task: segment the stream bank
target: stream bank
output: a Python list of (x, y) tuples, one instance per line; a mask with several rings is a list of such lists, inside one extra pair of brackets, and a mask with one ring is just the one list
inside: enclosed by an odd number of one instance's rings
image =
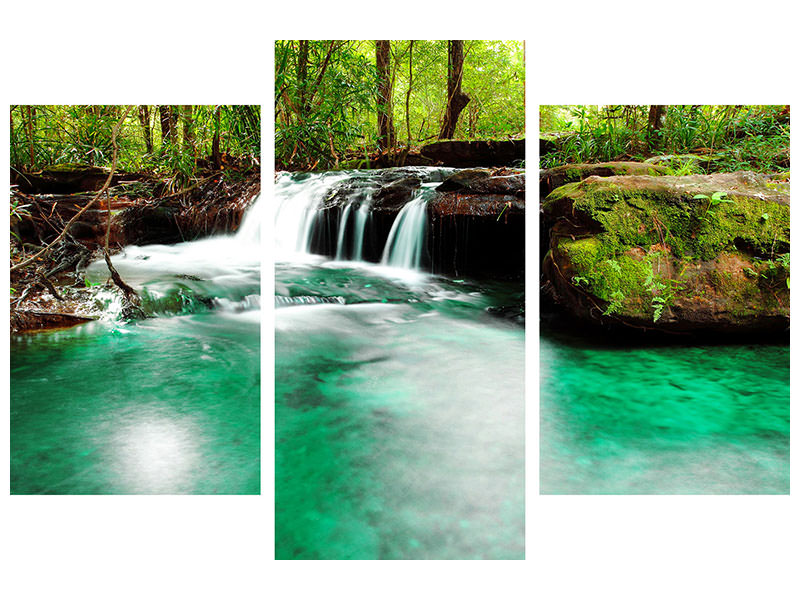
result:
[[(73, 326), (100, 317), (118, 290), (113, 284), (86, 279), (86, 267), (101, 257), (110, 212), (109, 249), (112, 258), (123, 246), (149, 244), (173, 244), (216, 234), (236, 231), (248, 206), (260, 191), (260, 176), (249, 167), (230, 161), (224, 171), (204, 171), (192, 183), (170, 178), (160, 178), (140, 173), (114, 172), (108, 192), (74, 222), (65, 236), (50, 252), (31, 265), (11, 272), (11, 333)], [(108, 177), (109, 169), (79, 165), (55, 165), (34, 173), (23, 173), (12, 170), (11, 262), (12, 267), (54, 240), (76, 213), (93, 200)]]

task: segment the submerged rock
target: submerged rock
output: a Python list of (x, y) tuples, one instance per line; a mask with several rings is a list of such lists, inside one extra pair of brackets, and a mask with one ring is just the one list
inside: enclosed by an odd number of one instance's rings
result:
[(543, 266), (547, 289), (556, 302), (581, 319), (607, 324), (617, 324), (673, 332), (707, 331), (726, 332), (779, 332), (789, 327), (789, 205), (788, 184), (775, 182), (749, 171), (710, 175), (676, 176), (594, 176), (556, 188), (543, 202), (544, 222), (551, 227), (549, 247)]

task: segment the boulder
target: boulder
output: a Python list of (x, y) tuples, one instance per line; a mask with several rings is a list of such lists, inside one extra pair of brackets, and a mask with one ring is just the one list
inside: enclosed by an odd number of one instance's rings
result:
[(565, 184), (583, 180), (592, 176), (599, 176), (604, 177), (620, 175), (645, 175), (658, 176), (666, 173), (666, 167), (659, 165), (654, 165), (631, 161), (614, 161), (616, 162), (592, 163), (578, 163), (564, 165), (540, 171), (540, 196), (544, 198), (555, 189)]
[(543, 269), (547, 289), (555, 301), (577, 317), (591, 322), (673, 332), (768, 333), (783, 332), (789, 327), (789, 185), (747, 171), (712, 175), (674, 176), (594, 176), (556, 188), (543, 202), (544, 221), (551, 229)]
[(479, 167), (510, 166), (516, 162), (523, 161), (525, 157), (525, 140), (490, 140), (468, 141), (445, 141), (437, 142), (423, 146), (420, 151), (421, 155), (434, 161), (439, 164), (451, 167)]
[(437, 188), (438, 192), (455, 191), (469, 192), (479, 194), (513, 194), (524, 195), (525, 183), (524, 172), (516, 169), (481, 169), (475, 168), (457, 171), (448, 177)]
[[(12, 171), (11, 182), (19, 187), (20, 191), (30, 194), (71, 194), (79, 192), (94, 191), (101, 189), (109, 175), (110, 168), (78, 164), (67, 163), (48, 166), (35, 173), (20, 173)], [(117, 183), (124, 174), (115, 174), (111, 184)]]

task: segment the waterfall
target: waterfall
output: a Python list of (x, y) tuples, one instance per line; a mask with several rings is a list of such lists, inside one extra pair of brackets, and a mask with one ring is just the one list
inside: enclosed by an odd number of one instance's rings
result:
[[(318, 254), (327, 256), (337, 261), (378, 262), (383, 265), (418, 271), (423, 266), (427, 239), (427, 203), (447, 172), (440, 169), (412, 168), (314, 174), (280, 174), (276, 182), (276, 197), (274, 218), (277, 258), (279, 262), (307, 262), (309, 257)], [(375, 204), (381, 190), (395, 182), (410, 178), (425, 181), (415, 192), (413, 182), (406, 187), (412, 198), (398, 212), (392, 222), (387, 217), (387, 209)], [(376, 234), (387, 238), (373, 239)]]
[(348, 218), (353, 207), (353, 202), (347, 204), (344, 210), (340, 222), (337, 243), (336, 260), (342, 260), (345, 258), (344, 253), (344, 248), (345, 236), (347, 229)]
[(279, 255), (304, 254), (309, 251), (312, 230), (317, 214), (318, 207), (333, 185), (347, 177), (345, 173), (328, 173), (321, 175), (310, 175), (298, 177), (284, 173), (279, 176), (276, 182), (275, 191), (277, 199), (275, 217), (275, 246)]
[(362, 204), (356, 214), (356, 229), (354, 243), (353, 259), (359, 261), (363, 260), (363, 247), (365, 230), (369, 221), (370, 211), (369, 205)]
[(424, 187), (417, 191), (413, 199), (405, 205), (397, 216), (390, 231), (383, 253), (381, 262), (386, 265), (408, 269), (419, 270), (426, 237), (428, 188)]
[(355, 222), (355, 232), (352, 259), (358, 261), (363, 260), (363, 247), (365, 230), (369, 221), (373, 196), (372, 190), (369, 190), (362, 200), (356, 215)]

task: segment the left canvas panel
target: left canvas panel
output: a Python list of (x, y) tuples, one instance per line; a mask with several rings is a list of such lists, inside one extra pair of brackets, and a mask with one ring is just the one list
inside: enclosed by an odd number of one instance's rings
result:
[(260, 494), (260, 106), (245, 105), (93, 105), (46, 106), (12, 105), (10, 112), (10, 285), (10, 492), (14, 494)]

